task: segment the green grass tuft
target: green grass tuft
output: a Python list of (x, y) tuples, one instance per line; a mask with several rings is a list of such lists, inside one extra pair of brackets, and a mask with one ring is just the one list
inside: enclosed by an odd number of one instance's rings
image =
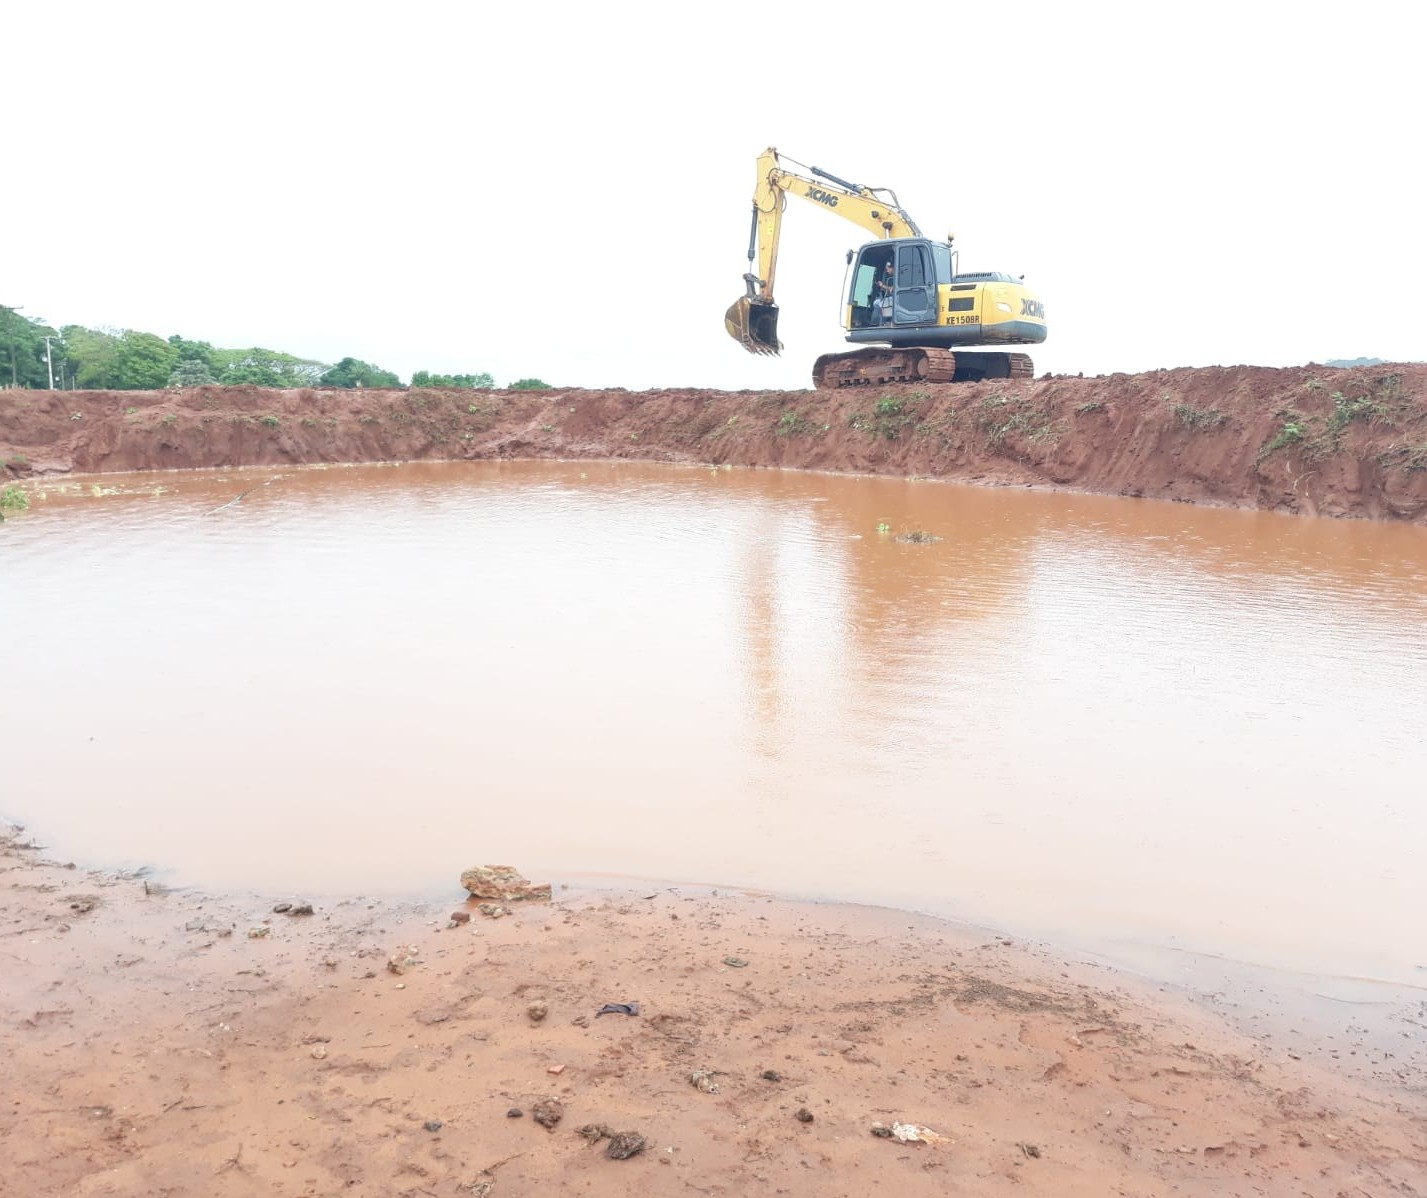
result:
[(1228, 421), (1227, 414), (1215, 409), (1204, 409), (1188, 403), (1181, 402), (1173, 405), (1173, 413), (1183, 427), (1190, 431), (1206, 431), (1220, 427)]

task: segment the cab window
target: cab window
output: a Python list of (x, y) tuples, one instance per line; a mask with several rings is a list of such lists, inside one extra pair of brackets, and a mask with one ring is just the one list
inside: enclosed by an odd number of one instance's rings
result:
[(857, 265), (854, 273), (851, 296), (852, 305), (860, 307), (870, 306), (872, 300), (872, 289), (876, 274), (876, 268), (869, 262), (864, 260)]
[(951, 251), (949, 245), (933, 243), (931, 247), (933, 256), (936, 279), (937, 283), (949, 283), (952, 278)]

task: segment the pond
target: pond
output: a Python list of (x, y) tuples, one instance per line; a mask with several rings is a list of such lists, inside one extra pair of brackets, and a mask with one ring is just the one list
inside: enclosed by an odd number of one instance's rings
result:
[(450, 894), (464, 866), (506, 861), (543, 881), (646, 878), (914, 908), (1129, 959), (1142, 952), (1194, 951), (1278, 966), (1424, 985), (1427, 954), (1416, 917), (1427, 910), (1427, 530), (1045, 492), (972, 488), (926, 481), (618, 463), (436, 464), (106, 476), (62, 481), (0, 528), (0, 657), (6, 677), (1, 808), (62, 856), (95, 865), (152, 866), (172, 883), (296, 894)]

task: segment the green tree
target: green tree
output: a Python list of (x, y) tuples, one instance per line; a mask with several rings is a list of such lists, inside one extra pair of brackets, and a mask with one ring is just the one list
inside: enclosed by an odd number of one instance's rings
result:
[(75, 325), (62, 328), (67, 369), (76, 386), (83, 389), (110, 389), (119, 386), (119, 374), (120, 339), (110, 331), (90, 329)]
[(179, 362), (198, 361), (211, 373), (214, 368), (216, 351), (210, 343), (202, 341), (190, 341), (178, 335), (172, 335), (168, 339), (169, 344), (177, 350)]
[(191, 358), (180, 358), (174, 367), (166, 384), (167, 388), (181, 388), (215, 384), (216, 380), (202, 361)]
[[(44, 388), (48, 386), (48, 370), (45, 360), (45, 335), (57, 338), (57, 332), (41, 320), (30, 320), (14, 309), (0, 306), (0, 386), (10, 386)], [(53, 353), (57, 360), (62, 358), (62, 345), (52, 340)]]
[(224, 385), (249, 385), (276, 388), (285, 388), (290, 384), (278, 368), (267, 362), (242, 361), (225, 367), (218, 380)]
[(452, 389), (490, 389), (494, 387), (494, 378), (489, 373), (463, 374), (450, 375), (436, 374), (424, 370), (415, 372), (412, 377), (411, 386)]
[(179, 359), (178, 351), (169, 342), (153, 334), (126, 330), (120, 335), (117, 366), (119, 381), (113, 385), (120, 389), (157, 389), (165, 386)]
[(322, 386), (342, 388), (377, 387), (400, 387), (400, 378), (395, 374), (351, 357), (345, 357), (320, 377)]
[(233, 350), (215, 350), (214, 357), (218, 381), (225, 385), (252, 385), (280, 388), (306, 387), (315, 385), (327, 367), (320, 362), (258, 347)]
[(551, 385), (537, 378), (523, 378), (511, 383), (508, 389), (519, 391), (532, 391), (552, 389)]

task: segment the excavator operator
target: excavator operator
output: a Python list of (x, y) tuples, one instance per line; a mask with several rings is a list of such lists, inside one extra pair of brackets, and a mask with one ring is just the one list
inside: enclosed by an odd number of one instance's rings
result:
[(893, 260), (889, 259), (886, 263), (882, 274), (876, 281), (874, 285), (873, 324), (879, 325), (892, 323), (892, 304), (895, 287), (895, 272)]

